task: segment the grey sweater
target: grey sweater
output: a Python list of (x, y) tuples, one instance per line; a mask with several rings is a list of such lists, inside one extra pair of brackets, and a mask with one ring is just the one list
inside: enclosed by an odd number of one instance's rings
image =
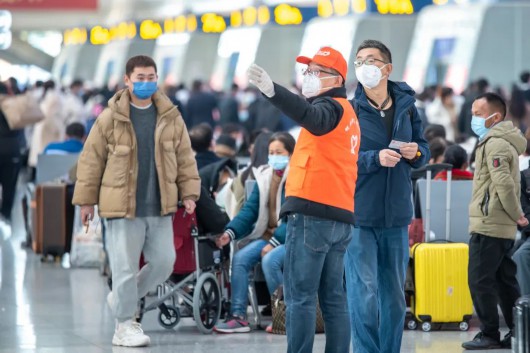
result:
[(137, 141), (138, 165), (138, 174), (136, 196), (137, 203), (136, 212), (136, 217), (147, 217), (160, 216), (161, 212), (161, 202), (160, 191), (155, 161), (155, 133), (157, 117), (157, 111), (154, 104), (143, 110), (132, 105), (130, 107), (130, 117), (135, 133)]

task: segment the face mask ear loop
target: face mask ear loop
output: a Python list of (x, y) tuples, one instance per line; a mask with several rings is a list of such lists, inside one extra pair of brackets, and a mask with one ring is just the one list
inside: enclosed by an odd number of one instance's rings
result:
[[(384, 75), (383, 77), (383, 74), (380, 80), (380, 82), (384, 79), (386, 78), (387, 80), (388, 76), (389, 75)], [(388, 65), (390, 64), (388, 63), (387, 63), (384, 65), (380, 68), (379, 68), (382, 72), (382, 69)]]
[[(340, 77), (339, 75), (332, 75), (334, 76), (329, 76), (322, 78), (318, 78), (321, 80), (329, 78), (333, 78)], [(323, 87), (321, 84), (321, 88), (320, 91), (325, 90), (323, 89), (328, 89), (328, 88), (330, 89), (335, 87), (336, 86), (328, 87)]]
[[(496, 113), (498, 112), (494, 113), (487, 117), (485, 120), (484, 127), (486, 123), (486, 122), (493, 117), (499, 113)], [(496, 124), (498, 124), (498, 122), (496, 123), (494, 122), (490, 127), (489, 129), (493, 128)]]

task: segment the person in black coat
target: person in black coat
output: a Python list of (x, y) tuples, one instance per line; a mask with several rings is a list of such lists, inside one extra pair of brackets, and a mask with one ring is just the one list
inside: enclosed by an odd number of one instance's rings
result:
[[(11, 130), (3, 113), (0, 108), (0, 185), (2, 190), (2, 194), (0, 198), (0, 219), (10, 223), (12, 210), (15, 198), (15, 194), (18, 177), (22, 164), (22, 156), (21, 152), (25, 145), (25, 140), (24, 129)], [(7, 95), (9, 92), (9, 88), (4, 82), (0, 82), (0, 95)]]
[(201, 180), (201, 185), (206, 188), (209, 194), (215, 199), (217, 195), (221, 190), (228, 180), (228, 178), (233, 177), (237, 174), (237, 160), (228, 158), (224, 158), (219, 161), (215, 163), (210, 164), (203, 168), (199, 169), (199, 173)]

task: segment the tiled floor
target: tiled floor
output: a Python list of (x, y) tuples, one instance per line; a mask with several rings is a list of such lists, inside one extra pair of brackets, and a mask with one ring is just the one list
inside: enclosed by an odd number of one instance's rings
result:
[[(269, 335), (262, 331), (256, 331), (249, 334), (229, 335), (204, 335), (199, 332), (191, 319), (185, 319), (173, 330), (165, 330), (157, 323), (157, 314), (153, 312), (147, 313), (143, 322), (146, 333), (152, 337), (152, 347), (135, 349), (116, 347), (112, 347), (113, 321), (105, 302), (107, 290), (105, 279), (95, 269), (63, 269), (59, 263), (44, 263), (30, 251), (21, 249), (20, 244), (23, 237), (19, 220), (15, 217), (13, 234), (0, 234), (0, 353), (34, 352), (45, 353), (98, 353), (102, 352), (127, 353), (184, 352), (188, 353), (239, 352), (243, 350), (247, 353), (260, 352), (286, 352), (286, 336)], [(401, 352), (462, 352), (461, 342), (471, 339), (478, 330), (474, 321), (470, 332), (452, 331), (448, 330), (426, 333), (419, 331), (405, 331)], [(325, 335), (317, 335), (315, 342), (314, 352), (324, 352)], [(491, 352), (507, 352), (505, 349)]]

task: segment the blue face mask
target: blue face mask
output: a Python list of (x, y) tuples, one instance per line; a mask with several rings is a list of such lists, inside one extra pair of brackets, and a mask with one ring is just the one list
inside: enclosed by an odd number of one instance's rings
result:
[(138, 99), (142, 99), (142, 100), (150, 98), (157, 90), (157, 82), (143, 82), (139, 81), (141, 82), (133, 82), (133, 93)]
[(287, 166), (289, 163), (289, 156), (281, 155), (269, 155), (268, 158), (268, 164), (275, 170), (284, 170)]
[(474, 133), (478, 135), (480, 140), (484, 138), (491, 128), (487, 128), (485, 125), (487, 120), (488, 120), (493, 117), (496, 113), (495, 113), (485, 118), (483, 118), (479, 116), (472, 116), (471, 127)]

